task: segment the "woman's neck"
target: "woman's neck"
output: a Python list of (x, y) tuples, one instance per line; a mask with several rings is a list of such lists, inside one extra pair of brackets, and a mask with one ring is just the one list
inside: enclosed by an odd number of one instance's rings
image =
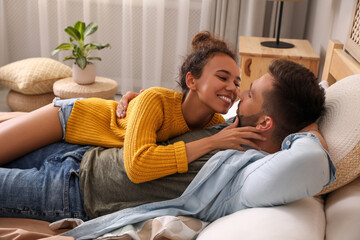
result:
[(197, 96), (190, 91), (183, 101), (181, 107), (184, 118), (188, 126), (191, 130), (202, 129), (205, 125), (209, 123), (213, 117), (214, 113), (205, 105), (199, 100)]

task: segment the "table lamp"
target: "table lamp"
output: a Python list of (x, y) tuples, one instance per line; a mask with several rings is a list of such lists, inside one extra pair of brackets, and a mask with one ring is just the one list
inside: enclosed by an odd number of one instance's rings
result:
[[(273, 1), (279, 1), (280, 3), (280, 8), (278, 17), (278, 21), (277, 32), (276, 41), (267, 41), (261, 42), (261, 45), (268, 47), (275, 48), (291, 48), (295, 46), (293, 44), (280, 41), (280, 36), (281, 24), (283, 7), (284, 1), (293, 1), (291, 2), (298, 1), (303, 1), (301, 0), (270, 0)], [(276, 28), (276, 20), (275, 22), (274, 29)]]

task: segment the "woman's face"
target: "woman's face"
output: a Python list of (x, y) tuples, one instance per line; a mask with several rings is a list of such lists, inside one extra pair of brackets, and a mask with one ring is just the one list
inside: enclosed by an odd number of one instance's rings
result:
[(201, 102), (212, 111), (224, 114), (227, 113), (230, 108), (237, 99), (239, 94), (240, 76), (239, 68), (234, 60), (230, 57), (224, 54), (218, 54), (213, 56), (204, 67), (202, 74), (200, 78), (195, 80), (196, 90), (198, 95)]

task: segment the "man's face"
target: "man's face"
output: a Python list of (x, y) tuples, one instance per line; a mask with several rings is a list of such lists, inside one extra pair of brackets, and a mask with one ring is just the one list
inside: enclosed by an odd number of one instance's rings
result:
[(240, 94), (240, 100), (237, 111), (237, 115), (239, 119), (239, 127), (244, 126), (253, 126), (255, 127), (258, 123), (259, 118), (264, 115), (262, 108), (264, 100), (263, 97), (263, 93), (269, 90), (271, 90), (273, 82), (273, 78), (270, 74), (266, 74), (261, 77), (253, 82), (248, 90), (242, 91)]

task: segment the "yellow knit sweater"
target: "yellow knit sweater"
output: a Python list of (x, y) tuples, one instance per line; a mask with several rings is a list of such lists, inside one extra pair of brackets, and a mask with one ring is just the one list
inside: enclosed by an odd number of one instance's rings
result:
[[(92, 98), (76, 101), (68, 121), (65, 138), (67, 142), (79, 144), (96, 145), (107, 147), (124, 147), (124, 163), (127, 174), (131, 181), (138, 183), (152, 180), (178, 172), (181, 173), (188, 171), (188, 166), (185, 145), (183, 141), (167, 146), (161, 146), (156, 144), (157, 141), (163, 141), (182, 134), (190, 130), (182, 114), (181, 106), (183, 94), (172, 90), (156, 87), (145, 91), (129, 103), (126, 118), (120, 119), (116, 117), (116, 109), (119, 102), (96, 98)], [(220, 114), (214, 114), (213, 118), (205, 127), (225, 122), (223, 118)]]

